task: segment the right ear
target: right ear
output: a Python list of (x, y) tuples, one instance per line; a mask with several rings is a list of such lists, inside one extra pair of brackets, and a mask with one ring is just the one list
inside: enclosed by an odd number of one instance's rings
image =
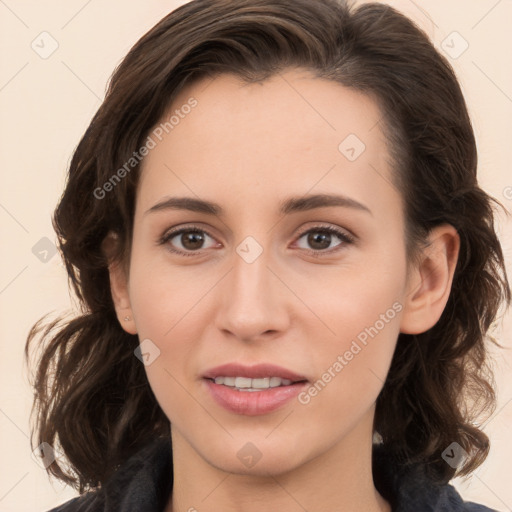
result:
[(110, 232), (105, 238), (102, 244), (103, 251), (109, 262), (108, 267), (111, 293), (118, 320), (122, 328), (129, 334), (137, 334), (137, 331), (130, 302), (128, 284), (128, 277), (127, 272), (123, 264), (113, 256), (117, 251), (117, 247), (119, 240), (117, 233)]

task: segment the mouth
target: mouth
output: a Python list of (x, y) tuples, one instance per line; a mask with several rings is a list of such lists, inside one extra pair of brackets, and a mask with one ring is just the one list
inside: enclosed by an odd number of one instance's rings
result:
[(227, 386), (241, 392), (259, 392), (273, 388), (287, 386), (289, 386), (298, 382), (307, 382), (304, 380), (295, 381), (275, 376), (259, 378), (252, 378), (237, 376), (238, 377), (228, 376), (218, 376), (211, 380), (216, 384)]
[(261, 364), (253, 366), (248, 366), (236, 364), (227, 364), (212, 369), (203, 374), (203, 379), (211, 395), (217, 404), (234, 413), (252, 416), (269, 413), (284, 406), (306, 386), (309, 381), (303, 376), (284, 368), (268, 364)]

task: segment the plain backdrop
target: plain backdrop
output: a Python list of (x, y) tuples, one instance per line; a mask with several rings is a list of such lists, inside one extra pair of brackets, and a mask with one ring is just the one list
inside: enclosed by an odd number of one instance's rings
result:
[[(47, 478), (45, 471), (31, 457), (29, 420), (32, 398), (23, 353), (26, 336), (32, 324), (44, 314), (62, 312), (73, 306), (67, 287), (67, 278), (54, 246), (55, 236), (51, 226), (51, 215), (63, 188), (65, 175), (73, 150), (102, 101), (108, 77), (133, 44), (160, 19), (184, 1), (69, 0), (65, 1), (0, 0), (0, 34), (2, 63), (0, 67), (0, 134), (1, 154), (0, 217), (1, 240), (0, 291), (1, 352), (0, 363), (0, 512), (45, 511), (76, 495), (75, 491)], [(446, 54), (459, 76), (470, 110), (479, 146), (480, 181), (483, 188), (512, 210), (511, 136), (512, 130), (512, 88), (511, 43), (512, 0), (399, 0), (388, 2), (408, 15), (424, 28), (440, 50)], [(492, 443), (489, 458), (469, 479), (452, 481), (464, 497), (503, 511), (512, 510), (512, 487), (510, 483), (512, 396), (511, 362), (512, 322), (510, 311), (496, 327), (495, 334), (505, 349), (493, 351), (499, 397), (498, 408), (483, 426)], [(512, 274), (512, 222), (501, 215), (498, 222), (509, 271)]]

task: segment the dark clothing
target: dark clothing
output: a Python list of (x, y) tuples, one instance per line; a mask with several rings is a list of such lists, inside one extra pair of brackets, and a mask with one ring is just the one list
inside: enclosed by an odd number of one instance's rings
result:
[[(103, 489), (85, 494), (47, 512), (163, 512), (172, 490), (172, 456), (170, 439), (157, 439), (129, 459), (113, 476), (105, 485)], [(374, 445), (372, 462), (375, 487), (391, 505), (393, 512), (498, 512), (484, 506), (464, 501), (452, 485), (437, 485), (426, 477), (422, 466), (418, 465), (406, 469), (397, 465), (389, 452), (384, 449), (383, 445)]]

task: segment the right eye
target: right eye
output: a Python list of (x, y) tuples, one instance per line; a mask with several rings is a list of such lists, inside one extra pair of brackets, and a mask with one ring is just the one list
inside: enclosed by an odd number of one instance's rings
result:
[(212, 236), (202, 229), (195, 227), (185, 227), (166, 232), (160, 240), (160, 244), (166, 244), (171, 252), (185, 256), (193, 256), (201, 252), (201, 250), (205, 249), (204, 245), (207, 241), (209, 239), (215, 243), (210, 247), (214, 247), (219, 244), (215, 242)]

